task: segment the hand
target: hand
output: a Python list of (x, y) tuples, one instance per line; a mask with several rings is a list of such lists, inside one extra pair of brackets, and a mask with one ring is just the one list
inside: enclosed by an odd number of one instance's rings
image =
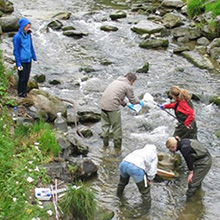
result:
[(189, 129), (193, 129), (190, 124), (188, 125), (185, 124), (186, 128)]
[(159, 108), (163, 110), (166, 108), (162, 105), (159, 105)]
[(144, 102), (141, 100), (140, 99), (139, 104), (143, 107), (144, 106)]
[(135, 110), (134, 107), (134, 105), (130, 103), (127, 104), (127, 105), (130, 109)]
[(190, 171), (188, 176), (187, 181), (189, 183), (191, 183), (193, 179), (193, 173), (194, 175), (193, 171)]
[(18, 68), (17, 66), (18, 71), (23, 71), (23, 66), (19, 66)]

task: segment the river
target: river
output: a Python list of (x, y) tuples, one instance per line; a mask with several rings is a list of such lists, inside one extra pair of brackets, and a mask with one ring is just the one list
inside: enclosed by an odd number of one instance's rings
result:
[[(138, 116), (126, 108), (122, 108), (123, 134), (123, 146), (120, 154), (114, 150), (112, 143), (107, 150), (102, 149), (102, 141), (99, 136), (101, 129), (101, 123), (89, 125), (94, 134), (92, 138), (85, 140), (90, 150), (89, 155), (99, 168), (97, 177), (90, 181), (91, 188), (96, 192), (97, 201), (116, 213), (113, 219), (176, 220), (206, 220), (210, 219), (215, 220), (220, 219), (220, 202), (219, 198), (220, 172), (220, 141), (216, 136), (216, 132), (220, 130), (220, 108), (208, 102), (209, 96), (216, 95), (220, 96), (220, 76), (194, 66), (182, 57), (171, 53), (174, 46), (171, 42), (167, 50), (151, 50), (141, 49), (138, 45), (141, 40), (138, 35), (129, 30), (135, 22), (146, 19), (146, 15), (139, 15), (133, 12), (127, 11), (127, 18), (112, 22), (108, 15), (115, 9), (119, 8), (126, 9), (129, 1), (125, 1), (61, 0), (46, 1), (40, 0), (12, 0), (15, 8), (14, 15), (25, 16), (32, 22), (33, 36), (38, 62), (33, 64), (32, 75), (42, 73), (46, 75), (47, 79), (45, 83), (41, 84), (40, 88), (60, 97), (74, 101), (79, 105), (85, 105), (97, 108), (103, 91), (110, 82), (120, 76), (141, 68), (145, 62), (149, 62), (150, 66), (148, 73), (137, 73), (138, 80), (134, 84), (135, 95), (139, 97), (147, 92), (151, 94), (158, 103), (170, 102), (165, 93), (173, 85), (177, 85), (202, 96), (202, 101), (194, 102), (198, 131), (198, 138), (209, 150), (213, 157), (213, 166), (204, 181), (201, 189), (191, 202), (185, 202), (185, 192), (187, 188), (187, 170), (185, 166), (181, 169), (181, 175), (174, 180), (164, 181), (155, 181), (151, 186), (152, 206), (147, 214), (141, 204), (141, 197), (132, 179), (126, 188), (124, 198), (120, 201), (116, 196), (116, 189), (119, 178), (118, 166), (123, 158), (130, 152), (147, 144), (155, 144), (158, 151), (167, 152), (165, 145), (166, 138), (173, 134), (176, 120), (155, 106), (149, 106), (148, 110)], [(90, 33), (81, 39), (75, 39), (64, 36), (61, 31), (45, 31), (45, 27), (51, 20), (51, 16), (61, 11), (71, 11), (70, 20), (62, 21), (64, 25), (72, 25), (78, 30)], [(12, 57), (12, 46), (11, 39), (3, 36), (1, 46), (5, 54)], [(92, 67), (94, 71), (84, 75), (90, 78), (82, 83), (79, 79), (84, 74), (78, 70), (83, 67)], [(103, 24), (118, 26), (118, 32), (106, 32), (99, 30)], [(61, 85), (51, 85), (47, 82), (55, 78), (61, 80)], [(102, 61), (111, 61), (110, 65), (104, 66)], [(81, 84), (78, 88), (75, 84), (76, 80)]]

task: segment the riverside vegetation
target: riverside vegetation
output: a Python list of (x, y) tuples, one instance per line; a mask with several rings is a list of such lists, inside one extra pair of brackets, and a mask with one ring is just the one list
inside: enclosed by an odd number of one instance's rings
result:
[[(9, 96), (8, 92), (11, 73), (6, 72), (2, 60), (2, 54), (1, 52), (0, 61), (0, 98), (0, 112), (1, 116), (0, 123), (0, 203), (0, 219), (9, 219), (7, 220), (18, 219), (26, 220), (35, 219), (55, 219), (55, 212), (53, 203), (49, 202), (44, 202), (43, 207), (35, 197), (34, 199), (34, 188), (39, 184), (46, 187), (53, 182), (48, 175), (43, 165), (49, 163), (52, 159), (60, 153), (60, 148), (56, 141), (54, 132), (51, 125), (42, 121), (38, 121), (32, 126), (13, 124), (10, 111), (11, 107), (15, 106), (16, 102)], [(96, 206), (94, 193), (87, 187), (80, 183), (75, 183), (81, 186), (79, 190), (70, 189), (62, 199), (58, 202), (58, 206), (61, 213), (72, 215), (76, 219), (93, 219)], [(34, 145), (35, 141), (39, 143), (39, 148)]]
[(203, 13), (206, 12), (206, 13), (211, 11), (215, 17), (219, 15), (220, 15), (220, 3), (219, 1), (201, 0), (189, 0), (187, 3), (187, 12), (188, 16), (192, 18), (193, 17), (195, 16)]

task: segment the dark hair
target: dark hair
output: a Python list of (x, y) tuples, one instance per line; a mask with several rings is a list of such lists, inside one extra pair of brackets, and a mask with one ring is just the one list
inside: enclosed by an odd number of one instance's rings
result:
[(133, 80), (134, 82), (137, 78), (136, 75), (133, 73), (130, 72), (125, 75), (125, 76), (129, 81)]

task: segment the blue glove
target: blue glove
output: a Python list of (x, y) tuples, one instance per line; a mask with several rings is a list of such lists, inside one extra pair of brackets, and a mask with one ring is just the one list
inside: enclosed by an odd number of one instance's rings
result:
[(141, 100), (140, 99), (139, 104), (143, 107), (144, 106), (144, 102)]
[(135, 111), (134, 106), (133, 104), (129, 103), (126, 105), (131, 109)]
[(162, 105), (159, 105), (159, 108), (163, 110), (166, 108)]

